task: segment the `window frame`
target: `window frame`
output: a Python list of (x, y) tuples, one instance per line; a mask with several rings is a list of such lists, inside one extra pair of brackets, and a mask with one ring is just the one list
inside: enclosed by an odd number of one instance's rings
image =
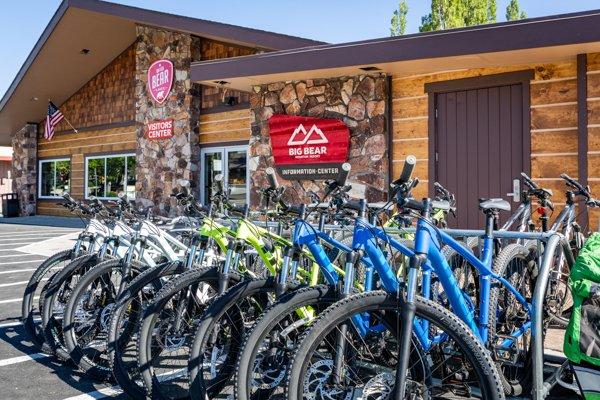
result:
[[(57, 200), (61, 198), (61, 196), (54, 196), (42, 195), (42, 165), (43, 163), (64, 161), (68, 161), (70, 170), (69, 173), (69, 186), (70, 192), (72, 188), (72, 162), (70, 157), (60, 157), (58, 158), (52, 158), (38, 159), (38, 174), (37, 185), (38, 183), (37, 197), (38, 199), (51, 200)], [(56, 166), (54, 169), (54, 181), (56, 184)]]
[[(104, 159), (104, 177), (106, 178), (107, 168), (107, 164), (106, 159), (110, 158), (119, 157), (125, 157), (125, 165), (124, 186), (128, 185), (127, 184), (127, 179), (129, 176), (127, 164), (127, 158), (132, 157), (136, 158), (136, 153), (127, 152), (125, 153), (111, 153), (101, 154), (86, 156), (84, 162), (85, 163), (84, 170), (84, 199), (88, 200), (90, 197), (88, 194), (88, 161), (96, 159)], [(94, 197), (100, 200), (115, 200), (119, 197), (105, 197), (96, 196)], [(105, 181), (104, 191), (106, 192), (106, 180)], [(137, 166), (137, 159), (136, 164)]]
[(228, 172), (227, 165), (229, 152), (238, 151), (246, 151), (246, 204), (249, 204), (250, 200), (250, 181), (249, 158), (249, 145), (244, 144), (244, 145), (218, 146), (212, 146), (202, 147), (200, 151), (200, 176), (199, 197), (202, 204), (206, 203), (204, 188), (205, 182), (204, 166), (206, 153), (221, 153), (224, 170), (225, 172), (223, 177), (226, 185), (224, 189), (228, 189)]

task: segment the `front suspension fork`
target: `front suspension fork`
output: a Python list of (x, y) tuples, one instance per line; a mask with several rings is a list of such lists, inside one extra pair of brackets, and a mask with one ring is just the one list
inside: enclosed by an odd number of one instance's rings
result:
[(394, 393), (394, 400), (400, 400), (405, 399), (406, 389), (407, 372), (409, 368), (409, 362), (411, 350), (411, 343), (414, 319), (416, 312), (416, 305), (415, 300), (417, 288), (418, 273), (427, 258), (424, 254), (416, 254), (410, 259), (407, 285), (404, 298), (400, 290), (397, 295), (400, 311), (400, 321), (401, 325), (399, 345), (399, 358), (396, 373)]

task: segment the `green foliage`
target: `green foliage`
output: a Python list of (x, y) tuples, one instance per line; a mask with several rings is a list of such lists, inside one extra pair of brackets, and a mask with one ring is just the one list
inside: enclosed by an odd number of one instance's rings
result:
[(431, 12), (422, 18), (422, 22), (419, 30), (423, 32), (440, 30), (471, 26), (489, 23), (496, 22), (496, 10), (497, 12), (496, 0), (431, 0)]
[(405, 34), (406, 30), (407, 21), (406, 19), (408, 11), (408, 6), (405, 0), (400, 0), (399, 2), (398, 9), (394, 11), (393, 15), (391, 19), (390, 36), (400, 36)]
[(527, 18), (527, 14), (522, 10), (521, 10), (519, 5), (518, 0), (511, 0), (509, 4), (507, 5), (506, 10), (506, 20), (509, 21), (518, 20)]

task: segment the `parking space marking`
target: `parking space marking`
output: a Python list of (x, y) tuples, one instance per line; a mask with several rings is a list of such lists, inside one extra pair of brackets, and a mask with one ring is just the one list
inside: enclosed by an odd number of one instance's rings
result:
[[(23, 253), (20, 252), (15, 254), (9, 255), (0, 255), (0, 258), (10, 258), (27, 257), (34, 257), (39, 255), (35, 254)], [(23, 262), (28, 262), (28, 260), (27, 260)], [(35, 260), (30, 260), (33, 261)]]
[(0, 360), (0, 367), (17, 364), (20, 363), (39, 359), (49, 357), (49, 355), (44, 353), (35, 353), (35, 354), (20, 356), (2, 360)]
[[(22, 321), (17, 321), (0, 324), (0, 329), (1, 329), (18, 326), (22, 325)], [(32, 320), (35, 322), (41, 322), (41, 318), (36, 318)]]
[(8, 243), (0, 243), (0, 246), (9, 246), (24, 245), (36, 243), (35, 241), (33, 242), (26, 242)]
[(79, 230), (48, 230), (46, 231), (42, 230), (38, 230), (36, 231), (26, 231), (22, 232), (6, 233), (0, 233), (0, 238), (12, 236), (26, 236), (45, 235), (61, 233), (65, 233), (66, 234), (76, 232)]
[(75, 396), (69, 397), (63, 400), (83, 400), (98, 399), (115, 396), (122, 394), (123, 390), (118, 386), (111, 386), (94, 391)]
[(35, 259), (33, 260), (20, 261), (12, 262), (0, 262), (0, 267), (6, 265), (23, 264), (31, 262), (39, 262), (47, 260), (45, 259)]
[(16, 286), (26, 284), (30, 281), (20, 281), (18, 282), (13, 282), (4, 284), (0, 284), (0, 288), (8, 287), (12, 286)]
[(12, 270), (4, 271), (0, 271), (0, 274), (8, 274), (26, 272), (30, 272), (35, 271), (38, 269), (36, 268), (25, 268), (23, 269)]
[[(4, 304), (18, 302), (22, 302), (23, 298), (18, 298), (16, 299), (0, 300), (0, 304)], [(39, 296), (35, 296), (33, 300), (35, 300), (39, 299)]]

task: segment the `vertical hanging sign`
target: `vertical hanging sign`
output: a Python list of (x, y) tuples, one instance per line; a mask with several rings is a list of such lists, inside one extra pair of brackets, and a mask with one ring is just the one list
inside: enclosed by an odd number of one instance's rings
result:
[(147, 74), (147, 88), (149, 93), (154, 100), (160, 104), (164, 103), (170, 92), (173, 84), (174, 74), (174, 69), (173, 64), (170, 60), (162, 59), (154, 62), (149, 68)]

